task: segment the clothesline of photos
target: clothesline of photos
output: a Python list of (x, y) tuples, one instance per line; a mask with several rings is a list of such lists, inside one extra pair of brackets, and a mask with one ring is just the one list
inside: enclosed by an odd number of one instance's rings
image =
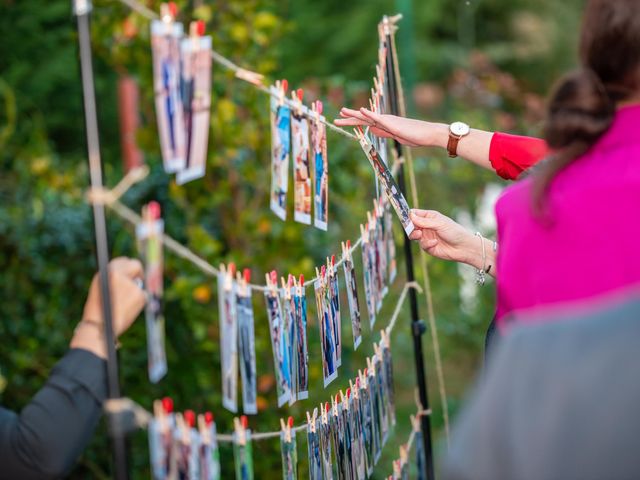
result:
[[(234, 446), (235, 473), (238, 480), (253, 480), (252, 441), (280, 437), (284, 480), (297, 479), (297, 456), (296, 433), (306, 430), (309, 460), (309, 479), (343, 478), (350, 480), (369, 479), (396, 422), (390, 337), (409, 288), (420, 288), (414, 283), (406, 283), (388, 326), (381, 331), (380, 341), (374, 344), (374, 355), (367, 359), (367, 367), (351, 380), (345, 394), (341, 391), (311, 412), (306, 412), (306, 422), (296, 427), (292, 417), (282, 421), (280, 430), (270, 432), (254, 433), (248, 428), (247, 416), (234, 419), (234, 432), (230, 434), (217, 434), (214, 416), (209, 412), (197, 416), (192, 410), (174, 414), (172, 401), (168, 398), (154, 402), (153, 415), (148, 424), (153, 479), (185, 478), (220, 479), (218, 442), (231, 442)], [(400, 449), (401, 458), (394, 463), (394, 471), (403, 472), (408, 468), (407, 453), (420, 424), (411, 416), (413, 431), (406, 445)], [(419, 407), (417, 417), (431, 413)]]
[[(165, 169), (169, 173), (176, 173), (177, 184), (181, 184), (205, 176), (211, 100), (211, 64), (212, 60), (233, 71), (237, 77), (270, 95), (271, 151), (271, 173), (270, 208), (281, 220), (286, 220), (290, 157), (293, 158), (294, 200), (294, 221), (328, 230), (329, 172), (326, 131), (327, 127), (359, 142), (368, 157), (372, 145), (378, 153), (378, 160), (387, 166), (388, 160), (387, 140), (360, 130), (352, 134), (334, 125), (322, 116), (323, 106), (322, 101), (314, 101), (310, 107), (304, 106), (302, 88), (291, 92), (291, 99), (287, 98), (288, 84), (286, 80), (277, 81), (271, 86), (264, 86), (262, 75), (244, 69), (212, 50), (211, 36), (204, 36), (205, 26), (203, 21), (191, 22), (187, 37), (182, 23), (176, 22), (177, 8), (174, 2), (161, 4), (160, 16), (133, 0), (123, 2), (151, 20), (151, 40), (156, 113), (161, 150)], [(369, 105), (373, 111), (385, 113), (390, 96), (388, 76), (386, 57), (388, 48), (383, 30), (390, 28), (387, 21), (380, 28), (379, 56)]]
[[(256, 289), (249, 282), (251, 274), (247, 268), (240, 274), (233, 263), (216, 268), (165, 234), (159, 204), (152, 202), (145, 206), (140, 217), (117, 200), (111, 199), (109, 206), (124, 219), (135, 226), (141, 256), (145, 265), (145, 286), (148, 297), (146, 312), (149, 378), (155, 384), (168, 372), (164, 343), (164, 318), (161, 307), (163, 291), (163, 245), (217, 278), (218, 290), (223, 401), (224, 407), (235, 413), (238, 405), (237, 393), (238, 361), (240, 356), (240, 375), (243, 387), (243, 409), (246, 414), (257, 414), (254, 326), (252, 290), (261, 290), (265, 297), (274, 359), (279, 407), (308, 397), (307, 303), (304, 276), (297, 278), (292, 275), (278, 279), (275, 270), (266, 275), (266, 285)], [(342, 360), (342, 338), (339, 275), (338, 265), (342, 265), (352, 327), (354, 350), (361, 344), (362, 318), (352, 247), (348, 241), (342, 243), (342, 257), (337, 263), (335, 254), (328, 258), (326, 264), (316, 269), (317, 275), (313, 281), (320, 334), (324, 384), (325, 387), (335, 379)], [(359, 244), (362, 248), (363, 276), (366, 308), (372, 330), (390, 285), (397, 276), (396, 249), (392, 228), (392, 216), (388, 202), (382, 196), (374, 205), (373, 214), (367, 212), (367, 221), (361, 228)]]

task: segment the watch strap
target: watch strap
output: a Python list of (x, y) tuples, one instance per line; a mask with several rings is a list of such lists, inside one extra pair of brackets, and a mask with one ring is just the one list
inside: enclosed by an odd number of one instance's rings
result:
[(461, 137), (454, 134), (450, 132), (447, 147), (448, 154), (450, 158), (454, 158), (457, 157), (457, 148)]

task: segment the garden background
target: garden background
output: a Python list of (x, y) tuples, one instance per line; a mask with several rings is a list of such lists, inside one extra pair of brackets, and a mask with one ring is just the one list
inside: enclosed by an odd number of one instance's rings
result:
[[(404, 13), (397, 39), (410, 113), (421, 118), (446, 122), (462, 120), (477, 128), (539, 135), (545, 95), (559, 74), (572, 67), (582, 1), (526, 0), (351, 0), (216, 0), (178, 1), (181, 20), (204, 19), (216, 50), (242, 66), (262, 73), (272, 80), (287, 78), (291, 87), (305, 89), (305, 103), (322, 98), (327, 118), (333, 118), (341, 105), (365, 106), (377, 57), (377, 24), (383, 14)], [(83, 201), (88, 179), (75, 24), (69, 0), (0, 0), (0, 271), (0, 404), (18, 411), (42, 385), (55, 361), (62, 356), (81, 313), (91, 275), (96, 270), (90, 207)], [(123, 174), (118, 125), (117, 77), (131, 75), (139, 84), (141, 128), (136, 138), (152, 174), (128, 193), (123, 201), (136, 210), (145, 202), (156, 198), (163, 206), (167, 232), (215, 265), (233, 261), (240, 267), (250, 266), (257, 283), (271, 269), (310, 277), (329, 254), (340, 254), (340, 240), (356, 239), (374, 193), (373, 172), (357, 144), (329, 130), (330, 194), (330, 225), (328, 233), (288, 221), (283, 223), (269, 211), (269, 157), (268, 98), (214, 64), (212, 117), (206, 178), (179, 187), (162, 171), (153, 105), (148, 21), (114, 0), (94, 0), (93, 41), (102, 153), (107, 184), (114, 185)], [(221, 408), (217, 301), (214, 282), (191, 265), (167, 253), (165, 286), (169, 375), (156, 386), (147, 381), (144, 321), (139, 321), (123, 338), (120, 353), (123, 392), (149, 409), (154, 398), (171, 395), (178, 409), (213, 410), (220, 431), (230, 431), (232, 416)], [(493, 283), (477, 289), (471, 269), (432, 259), (429, 265), (442, 350), (450, 414), (454, 419), (472, 379), (481, 367), (484, 332), (493, 314)], [(489, 172), (432, 150), (415, 150), (420, 208), (437, 209), (492, 236), (492, 201), (505, 183)], [(323, 391), (316, 320), (309, 327), (311, 382), (310, 398), (289, 409), (276, 409), (273, 362), (262, 298), (254, 294), (260, 413), (249, 421), (253, 430), (276, 430), (280, 417), (291, 415), (300, 423), (306, 411), (346, 386), (371, 350), (375, 336), (365, 324), (363, 345), (353, 353), (349, 323), (343, 310), (345, 352), (339, 379)], [(392, 341), (399, 422), (376, 470), (376, 479), (391, 474), (391, 461), (409, 433), (408, 415), (415, 411), (414, 394), (415, 380), (407, 304)], [(106, 429), (102, 426), (69, 478), (109, 478), (110, 458)], [(279, 441), (254, 444), (255, 478), (280, 478)], [(443, 424), (428, 333), (424, 338), (437, 454), (444, 450)], [(111, 213), (107, 214), (112, 255), (136, 255), (132, 229)], [(134, 479), (149, 478), (146, 434), (140, 431), (131, 438), (130, 461)], [(375, 327), (384, 327), (401, 289), (403, 267)], [(299, 476), (306, 478), (306, 440), (298, 435)], [(222, 444), (223, 475), (232, 475), (232, 451)], [(157, 11), (161, 2), (147, 0), (144, 4)], [(355, 257), (357, 272), (362, 273), (359, 252)], [(396, 238), (401, 247), (400, 227), (395, 222)], [(402, 248), (398, 248), (398, 265), (403, 266)], [(421, 296), (421, 313), (426, 317), (426, 307)]]

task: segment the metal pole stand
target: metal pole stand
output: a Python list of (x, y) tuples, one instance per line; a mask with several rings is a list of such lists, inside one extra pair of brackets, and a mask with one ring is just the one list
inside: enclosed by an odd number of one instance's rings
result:
[[(90, 0), (73, 0), (73, 11), (77, 18), (78, 36), (86, 129), (91, 188), (93, 192), (103, 189), (102, 169), (99, 142), (93, 74), (89, 16), (92, 6)], [(104, 204), (92, 201), (95, 233), (96, 249), (104, 327), (104, 334), (107, 350), (107, 364), (108, 396), (109, 400), (120, 399), (119, 376), (112, 317), (112, 308), (108, 276), (109, 253)], [(126, 446), (126, 433), (122, 427), (122, 423), (112, 409), (106, 409), (106, 413), (113, 447), (114, 471), (114, 479), (121, 480), (128, 480)]]

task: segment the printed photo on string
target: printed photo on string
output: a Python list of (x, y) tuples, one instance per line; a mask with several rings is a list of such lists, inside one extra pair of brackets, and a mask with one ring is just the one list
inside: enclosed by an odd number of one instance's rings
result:
[(285, 438), (285, 432), (281, 432), (280, 436), (281, 444), (281, 450), (283, 474), (283, 480), (297, 480), (297, 450), (295, 432), (291, 432), (290, 439)]
[(293, 301), (294, 301), (296, 325), (295, 332), (296, 336), (295, 347), (295, 354), (297, 370), (297, 399), (303, 400), (308, 398), (308, 356), (307, 333), (307, 304), (303, 277), (301, 277), (300, 283), (294, 289)]
[(174, 438), (178, 446), (177, 461), (177, 478), (199, 478), (199, 436), (196, 430), (190, 427), (182, 417), (178, 417), (183, 421), (178, 422), (174, 434)]
[(312, 420), (307, 427), (307, 440), (309, 463), (309, 480), (323, 480), (322, 469), (322, 463), (320, 441), (319, 437), (320, 419), (316, 419), (315, 421)]
[(147, 339), (148, 375), (151, 382), (156, 383), (167, 374), (167, 363), (165, 349), (165, 321), (162, 309), (163, 285), (163, 243), (162, 238), (164, 231), (164, 224), (160, 216), (160, 205), (156, 202), (152, 202), (143, 208), (142, 217), (143, 221), (136, 228), (139, 249), (145, 268), (145, 286), (148, 298), (145, 308), (145, 320)]
[(291, 127), (292, 135), (292, 153), (294, 161), (294, 220), (307, 225), (311, 225), (312, 191), (310, 161), (311, 153), (309, 139), (309, 123), (306, 117), (302, 111), (298, 114), (293, 110)]
[(381, 309), (384, 295), (384, 278), (382, 270), (382, 257), (380, 238), (380, 230), (377, 216), (374, 213), (373, 226), (370, 231), (371, 234), (370, 239), (371, 250), (373, 253), (373, 273), (376, 295), (376, 313), (379, 313)]
[(159, 138), (164, 167), (166, 173), (173, 173), (183, 168), (186, 161), (186, 147), (180, 87), (181, 72), (180, 61), (181, 63), (180, 44), (183, 34), (183, 27), (181, 23), (157, 21), (151, 22), (151, 39), (155, 104)]
[(384, 372), (385, 386), (387, 394), (387, 402), (390, 421), (392, 426), (395, 426), (396, 422), (395, 407), (395, 395), (394, 388), (393, 369), (391, 352), (387, 336), (385, 334), (385, 340), (380, 343), (383, 361), (382, 364), (382, 368)]
[(333, 480), (334, 476), (333, 467), (334, 469), (332, 450), (332, 426), (329, 419), (323, 419), (320, 423), (319, 435), (322, 460), (322, 464), (323, 480)]
[(325, 231), (328, 229), (328, 217), (329, 173), (327, 151), (326, 126), (322, 122), (312, 118), (310, 122), (311, 132), (311, 143), (313, 150), (314, 174), (314, 226)]
[(297, 398), (297, 393), (298, 389), (297, 380), (298, 369), (297, 364), (297, 353), (295, 348), (295, 344), (297, 336), (295, 329), (297, 324), (296, 317), (296, 310), (292, 292), (292, 284), (291, 282), (281, 290), (282, 296), (284, 327), (284, 344), (286, 347), (286, 357), (288, 360), (287, 364), (289, 368), (288, 376), (289, 380), (289, 390), (290, 392), (289, 405), (293, 405)]
[(221, 475), (220, 468), (220, 462), (217, 438), (217, 431), (215, 422), (212, 415), (209, 413), (205, 415), (199, 415), (198, 419), (200, 435), (200, 448), (199, 452), (200, 470), (200, 480), (219, 480)]
[(254, 480), (254, 474), (252, 452), (251, 430), (245, 430), (245, 438), (244, 442), (234, 441), (233, 448), (234, 452), (235, 474), (236, 480)]
[(359, 388), (359, 395), (363, 437), (364, 451), (364, 455), (367, 477), (370, 477), (373, 471), (374, 463), (373, 425), (372, 422), (372, 406), (370, 393), (367, 387), (368, 377), (367, 371), (365, 369), (365, 375), (358, 375), (361, 380)]
[(373, 465), (375, 466), (380, 458), (382, 447), (382, 428), (380, 424), (381, 412), (381, 401), (376, 377), (372, 367), (368, 372), (368, 376), (367, 383), (369, 391), (371, 406), (372, 441), (373, 445)]
[(177, 174), (176, 180), (179, 185), (203, 177), (205, 173), (208, 145), (211, 99), (211, 36), (204, 36), (192, 35), (188, 38), (183, 39), (181, 44), (182, 62), (182, 104), (186, 142), (186, 165)]
[(376, 297), (374, 287), (374, 281), (371, 250), (371, 245), (369, 242), (369, 233), (368, 229), (362, 229), (362, 243), (361, 247), (362, 253), (363, 272), (365, 301), (369, 318), (369, 324), (372, 330), (376, 320)]
[(356, 351), (362, 340), (361, 318), (355, 270), (352, 256), (350, 250), (350, 243), (348, 243), (343, 250), (343, 269), (345, 277), (345, 281), (351, 321), (354, 344), (354, 349)]
[(378, 395), (380, 402), (380, 406), (379, 413), (380, 417), (379, 421), (382, 446), (386, 445), (388, 439), (390, 426), (389, 423), (388, 402), (388, 398), (385, 379), (385, 374), (383, 366), (377, 354), (375, 355), (373, 360), (375, 365), (375, 376), (377, 383)]
[(328, 274), (327, 295), (327, 299), (329, 306), (330, 318), (332, 325), (332, 330), (334, 334), (336, 350), (336, 367), (340, 367), (342, 363), (342, 350), (341, 327), (340, 298), (339, 284), (337, 271), (334, 267), (334, 260), (333, 258), (327, 270)]
[(265, 297), (269, 322), (274, 361), (275, 372), (277, 391), (277, 403), (279, 408), (289, 401), (291, 393), (290, 388), (290, 371), (288, 353), (288, 348), (285, 342), (285, 325), (281, 305), (280, 298), (276, 289), (265, 292)]
[(396, 212), (407, 235), (411, 234), (415, 228), (413, 223), (410, 218), (410, 209), (406, 200), (399, 188), (388, 167), (384, 164), (375, 148), (363, 134), (359, 134), (359, 140), (362, 148), (365, 152), (388, 199)]
[(281, 104), (278, 98), (272, 96), (270, 101), (271, 139), (272, 144), (271, 155), (271, 186), (270, 209), (282, 220), (286, 220), (286, 211), (288, 184), (288, 174), (290, 150), (291, 145), (290, 140), (290, 133), (291, 121), (290, 108), (285, 104)]
[(347, 398), (343, 398), (342, 401), (341, 421), (343, 429), (344, 449), (343, 461), (345, 466), (343, 468), (347, 479), (355, 478), (355, 466), (353, 456), (353, 452), (351, 422), (350, 416), (349, 403)]
[(170, 428), (166, 423), (163, 427), (161, 420), (155, 417), (150, 422), (148, 426), (149, 447), (152, 476), (153, 480), (162, 480), (169, 478), (169, 474), (171, 466), (171, 440), (172, 436)]
[(388, 261), (385, 226), (383, 213), (384, 209), (382, 202), (378, 202), (376, 210), (376, 221), (377, 229), (376, 237), (377, 249), (379, 256), (379, 284), (381, 289), (381, 293), (380, 297), (383, 299), (388, 293)]
[(234, 279), (235, 268), (231, 263), (228, 270), (221, 266), (221, 273), (217, 276), (218, 286), (219, 320), (220, 330), (221, 371), (222, 375), (222, 401), (224, 408), (234, 413), (237, 413), (237, 394), (238, 362), (237, 347), (238, 343), (236, 301), (235, 291), (236, 287)]
[(344, 458), (345, 452), (344, 435), (344, 431), (342, 423), (341, 410), (341, 406), (339, 402), (333, 406), (330, 419), (333, 444), (333, 448), (335, 453), (336, 467), (336, 473), (335, 477), (338, 479), (343, 479), (348, 478), (345, 471)]
[(353, 455), (356, 474), (354, 478), (359, 479), (366, 479), (366, 470), (364, 438), (362, 419), (362, 412), (360, 404), (360, 394), (358, 386), (359, 381), (356, 381), (356, 387), (352, 391), (350, 400), (351, 404), (350, 408), (352, 424), (352, 437)]
[(335, 337), (332, 328), (326, 290), (323, 279), (319, 278), (314, 284), (321, 343), (321, 349), (323, 370), (324, 388), (337, 377), (337, 366)]
[(255, 341), (254, 316), (252, 303), (251, 290), (246, 281), (237, 285), (236, 302), (236, 311), (238, 322), (240, 359), (240, 370), (242, 385), (243, 413), (247, 414), (257, 414), (257, 402)]
[(393, 283), (397, 275), (396, 247), (393, 232), (393, 227), (392, 216), (388, 202), (385, 202), (384, 216), (385, 230), (385, 241), (387, 248), (388, 270), (388, 282), (390, 286)]

